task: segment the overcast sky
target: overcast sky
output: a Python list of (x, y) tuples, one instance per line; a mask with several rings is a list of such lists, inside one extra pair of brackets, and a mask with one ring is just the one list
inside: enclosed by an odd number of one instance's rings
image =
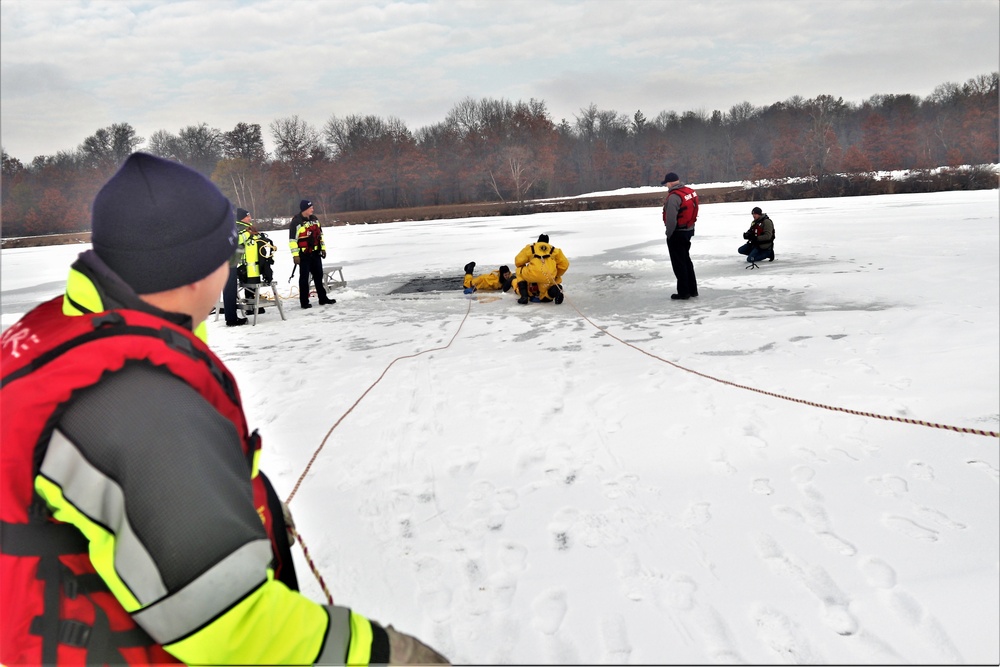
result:
[(233, 0), (146, 1), (2, 0), (0, 7), (0, 87), (2, 145), (9, 154), (26, 162), (39, 155), (74, 149), (99, 128), (128, 121), (142, 137), (204, 123), (228, 131), (239, 122), (260, 123), (270, 148), (269, 123), (296, 114), (320, 131), (331, 115), (369, 114), (402, 119), (412, 131), (442, 121), (453, 106), (465, 98), (544, 99), (554, 122), (573, 121), (587, 105), (631, 115), (638, 109), (651, 120), (662, 111), (726, 111), (743, 100), (760, 107), (798, 95), (808, 99), (824, 93), (856, 103), (880, 93), (928, 95), (941, 83), (958, 83), (1000, 69), (1000, 2), (996, 0), (645, 0), (556, 1), (552, 0), (430, 1)]

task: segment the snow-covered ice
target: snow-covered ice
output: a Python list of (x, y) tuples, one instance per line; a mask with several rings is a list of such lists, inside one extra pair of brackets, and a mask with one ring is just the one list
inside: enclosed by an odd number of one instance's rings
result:
[[(348, 286), (333, 293), (337, 305), (300, 310), (296, 298), (285, 302), (287, 322), (271, 307), (254, 326), (228, 329), (210, 317), (211, 344), (238, 378), (251, 424), (264, 435), (264, 465), (283, 498), (299, 485), (290, 504), (303, 537), (336, 602), (414, 634), (459, 663), (999, 663), (1000, 653), (1000, 461), (997, 438), (852, 414), (834, 408), (987, 431), (1000, 431), (1000, 219), (997, 190), (758, 203), (775, 220), (777, 260), (750, 271), (737, 253), (754, 203), (703, 204), (692, 249), (701, 297), (672, 303), (673, 283), (657, 207), (327, 228), (328, 263), (343, 263)], [(542, 232), (570, 258), (566, 303), (518, 305), (512, 294), (461, 294), (461, 266), (474, 259), (482, 272), (507, 263)], [(61, 291), (66, 268), (81, 245), (2, 251), (2, 324), (7, 328), (32, 305)], [(389, 295), (390, 291), (415, 277), (455, 276), (453, 291)], [(300, 582), (319, 601), (323, 593), (296, 546)], [(278, 291), (289, 296), (290, 256), (279, 241)]]

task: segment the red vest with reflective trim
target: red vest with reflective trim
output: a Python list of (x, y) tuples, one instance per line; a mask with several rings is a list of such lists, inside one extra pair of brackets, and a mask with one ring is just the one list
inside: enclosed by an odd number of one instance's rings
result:
[[(698, 215), (699, 202), (697, 192), (686, 186), (682, 186), (668, 192), (667, 198), (677, 194), (681, 199), (681, 204), (678, 211), (677, 218), (677, 229), (693, 229)], [(666, 221), (664, 210), (664, 222)]]
[[(2, 368), (0, 435), (3, 444), (0, 495), (0, 520), (10, 524), (29, 524), (29, 510), (34, 497), (34, 480), (43, 455), (40, 446), (47, 443), (65, 406), (79, 390), (96, 384), (107, 373), (119, 370), (128, 362), (139, 361), (162, 367), (189, 384), (235, 426), (249, 462), (260, 439), (249, 434), (235, 381), (216, 355), (189, 330), (148, 313), (130, 309), (76, 316), (63, 315), (61, 295), (34, 309), (0, 337)], [(30, 632), (32, 622), (43, 614), (46, 583), (37, 577), (40, 556), (0, 554), (0, 588), (3, 592), (3, 622), (0, 626), (0, 664), (41, 664), (43, 637)], [(62, 587), (59, 592), (60, 619), (95, 624), (95, 602), (106, 614), (113, 633), (136, 629), (131, 617), (109, 591), (70, 596)], [(177, 661), (149, 638), (148, 645), (117, 649), (129, 664)], [(252, 480), (255, 506), (273, 543), (272, 521), (260, 475)], [(57, 557), (74, 575), (97, 576), (86, 552)], [(57, 656), (59, 664), (84, 664), (88, 648), (59, 643)]]

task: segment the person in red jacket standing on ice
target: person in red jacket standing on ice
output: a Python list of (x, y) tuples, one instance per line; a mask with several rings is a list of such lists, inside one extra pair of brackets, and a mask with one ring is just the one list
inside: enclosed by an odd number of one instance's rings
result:
[(665, 226), (666, 241), (672, 268), (677, 281), (677, 289), (670, 299), (683, 300), (698, 296), (697, 282), (693, 265), (690, 255), (691, 240), (694, 234), (699, 205), (697, 192), (681, 183), (679, 176), (674, 172), (668, 172), (661, 184), (669, 186), (663, 209), (663, 222)]

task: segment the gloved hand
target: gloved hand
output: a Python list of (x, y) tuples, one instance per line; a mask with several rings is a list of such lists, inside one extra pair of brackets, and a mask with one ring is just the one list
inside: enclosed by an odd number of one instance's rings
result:
[(321, 250), (320, 254), (322, 259), (325, 259), (327, 255), (325, 250)]
[(413, 637), (395, 630), (391, 624), (385, 628), (389, 641), (389, 665), (417, 665), (440, 664), (445, 665), (450, 664), (447, 659), (428, 646)]
[(751, 235), (750, 236), (750, 232), (746, 232), (743, 234), (743, 238), (749, 240)]
[(300, 261), (300, 256), (298, 255), (294, 255), (293, 257), (293, 261), (295, 265), (299, 265)]

